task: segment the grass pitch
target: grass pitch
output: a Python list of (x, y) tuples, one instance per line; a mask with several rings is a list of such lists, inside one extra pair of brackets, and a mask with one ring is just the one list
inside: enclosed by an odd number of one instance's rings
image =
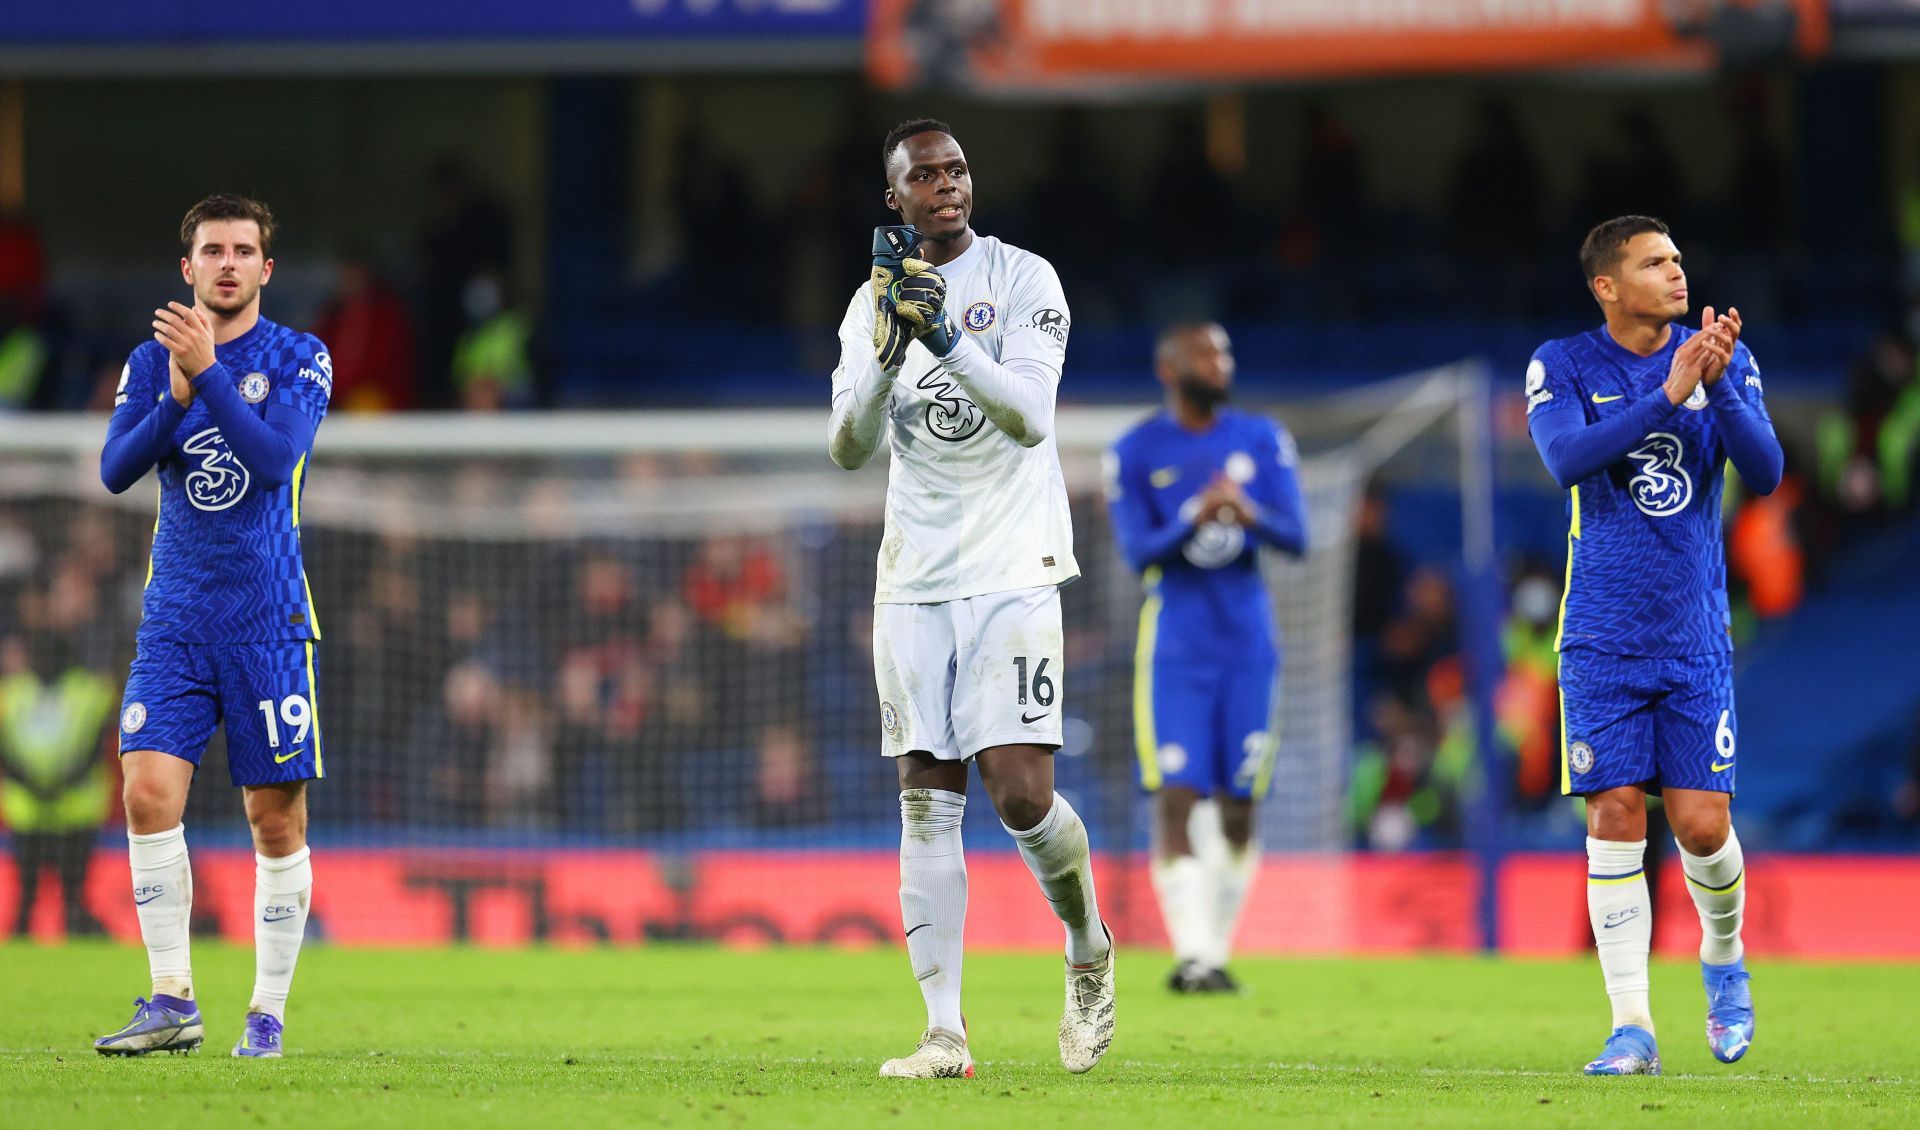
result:
[(1577, 1073), (1605, 1036), (1606, 1007), (1592, 963), (1459, 959), (1242, 961), (1235, 967), (1252, 991), (1242, 999), (1174, 998), (1163, 990), (1164, 954), (1122, 951), (1117, 1042), (1093, 1074), (1070, 1077), (1058, 1067), (1053, 1034), (1063, 996), (1058, 960), (1042, 955), (970, 954), (966, 990), (978, 1076), (969, 1082), (880, 1080), (878, 1062), (912, 1048), (924, 1014), (903, 953), (797, 949), (739, 952), (666, 946), (629, 950), (339, 950), (313, 946), (301, 958), (284, 1061), (231, 1060), (252, 976), (250, 951), (202, 944), (194, 952), (208, 1044), (192, 1057), (102, 1058), (89, 1039), (122, 1023), (146, 981), (142, 952), (108, 945), (0, 946), (11, 1016), (0, 1039), (0, 1124), (26, 1128), (144, 1124), (195, 1126), (473, 1127), (724, 1126), (1057, 1126), (1269, 1125), (1284, 1119), (1315, 1125), (1920, 1125), (1920, 966), (1758, 965), (1754, 985), (1760, 1027), (1754, 1050), (1731, 1068), (1712, 1061), (1701, 1034), (1703, 1001), (1695, 966), (1658, 965), (1653, 974), (1665, 1078), (1587, 1079)]

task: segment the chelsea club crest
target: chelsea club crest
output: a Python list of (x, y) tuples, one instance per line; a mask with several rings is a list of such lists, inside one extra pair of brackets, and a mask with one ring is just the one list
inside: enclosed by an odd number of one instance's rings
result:
[(1583, 741), (1576, 741), (1571, 744), (1568, 751), (1569, 766), (1574, 774), (1584, 774), (1592, 768), (1594, 761), (1594, 752), (1591, 746)]
[(995, 308), (990, 302), (980, 301), (972, 304), (965, 311), (963, 320), (967, 329), (974, 332), (981, 332), (991, 327), (995, 320), (996, 314)]
[(258, 404), (265, 400), (269, 391), (269, 380), (263, 372), (253, 372), (246, 375), (240, 383), (239, 390), (243, 400), (250, 404)]

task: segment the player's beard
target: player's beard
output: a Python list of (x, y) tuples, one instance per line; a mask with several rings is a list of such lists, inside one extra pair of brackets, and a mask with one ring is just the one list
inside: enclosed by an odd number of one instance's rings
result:
[(259, 288), (257, 284), (251, 287), (242, 282), (236, 287), (233, 298), (224, 297), (216, 287), (208, 287), (205, 293), (198, 293), (197, 297), (200, 305), (211, 312), (224, 316), (231, 316), (245, 310), (258, 296)]
[(1212, 383), (1191, 375), (1183, 375), (1176, 381), (1176, 388), (1181, 398), (1189, 405), (1199, 411), (1210, 414), (1229, 399), (1229, 387)]

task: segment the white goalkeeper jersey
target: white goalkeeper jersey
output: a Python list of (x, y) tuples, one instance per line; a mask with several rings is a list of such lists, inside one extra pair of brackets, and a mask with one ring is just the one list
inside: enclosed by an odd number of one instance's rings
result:
[[(935, 603), (1015, 589), (1061, 585), (1078, 577), (1066, 490), (1051, 428), (1071, 317), (1057, 275), (1045, 258), (978, 234), (961, 256), (937, 269), (947, 282), (946, 304), (962, 338), (946, 358), (937, 358), (918, 340), (895, 376), (879, 368), (871, 339), (875, 315), (870, 286), (863, 285), (854, 295), (840, 328), (841, 358), (833, 378), (837, 420), (848, 402), (883, 403), (892, 458), (883, 538), (878, 557), (875, 604)], [(1017, 407), (1041, 441), (1025, 447), (995, 425), (966, 389), (1014, 392), (999, 403)]]

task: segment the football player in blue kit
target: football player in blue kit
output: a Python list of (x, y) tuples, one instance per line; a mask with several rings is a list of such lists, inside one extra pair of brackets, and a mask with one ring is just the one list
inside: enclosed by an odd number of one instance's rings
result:
[[(1108, 494), (1113, 527), (1123, 556), (1142, 576), (1147, 591), (1137, 648), (1134, 719), (1142, 787), (1154, 794), (1152, 877), (1176, 960), (1168, 986), (1178, 992), (1234, 991), (1238, 987), (1226, 970), (1233, 934), (1259, 864), (1253, 808), (1268, 786), (1276, 744), (1270, 721), (1280, 653), (1271, 600), (1258, 569), (1261, 544), (1298, 557), (1306, 551), (1307, 531), (1294, 442), (1284, 426), (1265, 416), (1225, 408), (1235, 367), (1230, 340), (1216, 323), (1170, 326), (1158, 339), (1155, 368), (1165, 391), (1166, 408), (1120, 437), (1109, 455)], [(1222, 858), (1203, 858), (1188, 829), (1198, 801), (1214, 799), (1226, 848)]]
[(213, 195), (192, 207), (181, 224), (182, 274), (194, 303), (169, 302), (153, 313), (154, 340), (136, 347), (124, 368), (100, 464), (103, 483), (117, 494), (156, 469), (160, 498), (141, 621), (121, 711), (120, 744), (134, 898), (153, 985), (125, 1026), (94, 1043), (102, 1054), (189, 1051), (204, 1039), (189, 957), (192, 881), (182, 819), (190, 785), (215, 726), (225, 726), (230, 779), (241, 788), (256, 855), (256, 983), (234, 1056), (279, 1057), (285, 1008), (308, 914), (313, 879), (306, 838), (306, 781), (324, 776), (315, 651), (320, 632), (303, 566), (299, 526), (301, 492), (316, 429), (327, 410), (332, 381), (331, 360), (319, 340), (261, 317), (260, 292), (272, 277), (274, 221), (265, 205), (236, 196)]
[(1589, 914), (1612, 1011), (1612, 1033), (1587, 1074), (1659, 1074), (1660, 1062), (1650, 1009), (1648, 971), (1652, 902), (1644, 866), (1648, 793), (1661, 793), (1704, 933), (1700, 950), (1710, 1051), (1723, 1062), (1738, 1061), (1752, 1041), (1754, 1020), (1741, 936), (1745, 891), (1743, 854), (1729, 818), (1738, 750), (1721, 515), (1724, 468), (1730, 462), (1749, 491), (1768, 495), (1780, 481), (1784, 457), (1765, 408), (1759, 368), (1742, 342), (1739, 312), (1704, 308), (1698, 331), (1680, 322), (1690, 309), (1682, 257), (1664, 223), (1648, 216), (1624, 216), (1595, 226), (1580, 251), (1581, 267), (1606, 321), (1592, 331), (1541, 345), (1529, 365), (1525, 387), (1530, 434), (1554, 480), (1570, 491), (1568, 557), (1559, 631), (1563, 792), (1586, 797)]

